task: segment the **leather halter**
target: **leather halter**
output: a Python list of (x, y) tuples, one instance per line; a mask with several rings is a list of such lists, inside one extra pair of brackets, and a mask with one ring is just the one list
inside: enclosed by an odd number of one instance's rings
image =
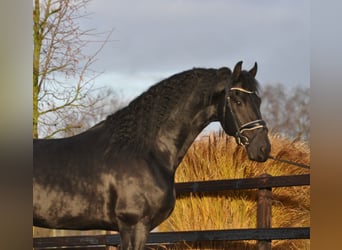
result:
[(229, 93), (229, 92), (234, 91), (239, 91), (248, 94), (257, 94), (253, 91), (250, 91), (242, 88), (236, 87), (232, 87), (226, 92), (229, 110), (230, 110), (235, 126), (236, 129), (235, 138), (238, 145), (245, 146), (249, 144), (249, 140), (248, 137), (247, 137), (242, 134), (246, 131), (249, 131), (261, 128), (266, 128), (266, 124), (264, 120), (260, 119), (245, 123), (240, 126), (239, 126), (237, 117), (234, 113), (232, 109), (231, 100)]

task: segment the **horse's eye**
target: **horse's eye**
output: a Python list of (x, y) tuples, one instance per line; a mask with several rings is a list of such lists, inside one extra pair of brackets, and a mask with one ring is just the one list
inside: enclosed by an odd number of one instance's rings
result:
[(241, 101), (237, 101), (235, 102), (237, 105), (241, 105), (242, 104)]

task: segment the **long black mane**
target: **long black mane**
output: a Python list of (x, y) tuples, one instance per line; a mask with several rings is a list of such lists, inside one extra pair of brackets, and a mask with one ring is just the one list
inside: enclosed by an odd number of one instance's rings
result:
[(180, 114), (194, 108), (189, 106), (188, 98), (196, 98), (197, 102), (191, 104), (194, 105), (200, 105), (207, 104), (202, 102), (210, 102), (215, 94), (215, 86), (209, 86), (217, 83), (216, 78), (227, 79), (231, 73), (230, 69), (226, 68), (216, 69), (206, 69), (196, 68), (194, 69), (182, 72), (165, 79), (154, 85), (135, 99), (127, 106), (107, 117), (105, 123), (111, 131), (111, 146), (120, 151), (120, 149), (141, 150), (147, 151), (152, 144), (151, 141), (158, 131), (161, 125), (170, 117), (170, 113), (176, 109), (180, 109)]

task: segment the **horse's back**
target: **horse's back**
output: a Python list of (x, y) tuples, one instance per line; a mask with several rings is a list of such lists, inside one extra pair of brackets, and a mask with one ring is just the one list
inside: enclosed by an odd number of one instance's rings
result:
[(121, 151), (115, 152), (116, 148), (112, 148), (108, 156), (105, 152), (108, 146), (104, 140), (96, 136), (95, 130), (91, 134), (62, 139), (34, 140), (33, 144), (34, 154), (33, 198), (34, 212), (34, 225), (52, 228), (77, 229), (98, 229), (117, 230), (117, 220), (125, 221), (131, 224), (146, 216), (151, 218), (151, 227), (155, 226), (168, 216), (172, 209), (174, 201), (173, 176), (163, 169), (159, 162), (152, 160), (144, 153), (140, 153)]
[(108, 228), (110, 224), (106, 222), (107, 219), (103, 211), (107, 194), (102, 193), (98, 190), (104, 190), (100, 177), (104, 162), (102, 155), (105, 144), (101, 136), (97, 136), (96, 131), (90, 131), (90, 132), (67, 138), (57, 139), (37, 139), (33, 140), (33, 191), (34, 225), (52, 228), (81, 229), (90, 229), (94, 227), (100, 228)]
[(60, 170), (67, 170), (71, 168), (77, 168), (80, 164), (84, 170), (90, 169), (95, 161), (99, 164), (101, 159), (103, 159), (104, 151), (108, 144), (108, 140), (106, 137), (104, 122), (100, 122), (99, 124), (80, 134), (66, 138), (54, 139), (33, 139), (33, 165), (34, 171), (42, 171), (56, 167)]

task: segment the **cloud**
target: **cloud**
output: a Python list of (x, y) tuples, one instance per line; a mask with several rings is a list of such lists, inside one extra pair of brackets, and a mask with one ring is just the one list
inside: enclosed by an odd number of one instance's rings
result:
[(123, 80), (125, 75), (132, 80), (133, 76), (170, 74), (194, 67), (217, 67), (224, 66), (233, 67), (237, 61), (244, 60), (246, 67), (252, 66), (255, 60), (259, 62), (262, 80), (269, 81), (299, 83), (308, 84), (309, 74), (308, 68), (309, 62), (309, 16), (308, 1), (231, 1), (215, 0), (211, 1), (199, 0), (168, 1), (164, 0), (124, 1), (113, 1), (98, 0), (92, 1), (91, 10), (95, 13), (92, 20), (99, 30), (115, 28), (112, 38), (117, 41), (108, 44), (100, 56), (97, 66), (109, 74), (121, 75)]

